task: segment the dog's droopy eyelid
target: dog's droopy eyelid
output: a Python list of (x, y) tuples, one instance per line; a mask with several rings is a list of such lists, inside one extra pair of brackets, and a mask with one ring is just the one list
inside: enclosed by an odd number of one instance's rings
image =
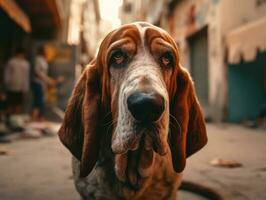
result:
[(159, 58), (159, 60), (160, 64), (164, 67), (173, 67), (175, 64), (175, 58), (172, 52), (170, 51), (165, 51), (167, 52), (163, 52)]
[(128, 56), (126, 52), (121, 49), (115, 49), (111, 51), (108, 61), (108, 65), (111, 67), (123, 67), (123, 66), (128, 60)]

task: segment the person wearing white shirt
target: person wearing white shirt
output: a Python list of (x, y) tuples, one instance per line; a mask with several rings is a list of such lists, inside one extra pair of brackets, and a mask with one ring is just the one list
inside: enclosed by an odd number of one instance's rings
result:
[(7, 109), (9, 114), (21, 114), (22, 110), (22, 107), (24, 103), (25, 95), (29, 92), (30, 74), (30, 65), (26, 58), (24, 50), (22, 48), (18, 48), (16, 51), (15, 56), (10, 59), (7, 63), (4, 73), (4, 82), (6, 90), (7, 97), (8, 109)]
[(46, 87), (49, 86), (55, 86), (56, 82), (57, 81), (48, 76), (48, 68), (47, 55), (45, 46), (40, 46), (38, 49), (36, 58), (35, 59), (34, 72), (32, 84), (33, 102), (32, 120), (35, 121), (39, 121), (44, 119), (44, 115), (43, 117), (45, 106), (45, 95)]

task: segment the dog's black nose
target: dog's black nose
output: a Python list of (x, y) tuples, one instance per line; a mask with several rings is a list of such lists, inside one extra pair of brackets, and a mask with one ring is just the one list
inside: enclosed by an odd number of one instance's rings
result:
[(131, 113), (136, 120), (143, 122), (152, 122), (157, 121), (160, 117), (164, 110), (164, 98), (160, 95), (156, 93), (135, 92), (128, 97), (127, 102), (128, 108)]

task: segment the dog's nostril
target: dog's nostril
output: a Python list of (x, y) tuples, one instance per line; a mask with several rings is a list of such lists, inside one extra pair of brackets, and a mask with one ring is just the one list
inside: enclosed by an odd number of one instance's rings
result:
[(128, 108), (131, 113), (136, 120), (141, 121), (147, 121), (145, 122), (153, 121), (151, 122), (158, 120), (164, 110), (164, 98), (160, 95), (156, 93), (135, 92), (128, 97), (127, 102)]

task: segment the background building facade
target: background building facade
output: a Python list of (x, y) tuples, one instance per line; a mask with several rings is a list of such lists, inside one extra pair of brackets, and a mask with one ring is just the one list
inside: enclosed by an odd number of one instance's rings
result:
[[(183, 66), (189, 69), (194, 80), (197, 93), (205, 114), (206, 118), (216, 121), (221, 121), (242, 122), (248, 120), (256, 120), (259, 116), (264, 107), (266, 90), (265, 92), (265, 44), (266, 40), (265, 35), (266, 26), (265, 21), (266, 5), (266, 1), (262, 0), (238, 0), (234, 1), (226, 0), (173, 0), (161, 5), (161, 10), (167, 10), (167, 12), (162, 12), (158, 25), (166, 29), (173, 37), (180, 48), (181, 62)], [(149, 15), (152, 15), (154, 9), (144, 9), (141, 13), (145, 13), (143, 20), (147, 20)], [(128, 1), (125, 1), (124, 8), (135, 6), (128, 6)], [(136, 2), (135, 8), (140, 3)], [(129, 20), (137, 19), (133, 17)]]

